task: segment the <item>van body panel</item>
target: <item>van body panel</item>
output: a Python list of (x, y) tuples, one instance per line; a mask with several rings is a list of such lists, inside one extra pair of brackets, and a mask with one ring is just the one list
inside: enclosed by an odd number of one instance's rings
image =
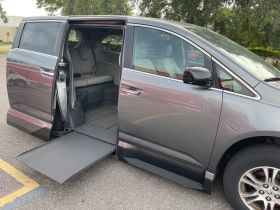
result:
[(46, 122), (39, 119), (15, 110), (11, 108), (8, 110), (7, 117), (7, 122), (8, 124), (28, 133), (29, 133), (45, 140), (49, 140), (49, 136), (52, 126), (52, 124)]
[[(169, 156), (163, 153), (159, 153), (155, 152), (149, 148), (136, 145), (133, 141), (133, 144), (128, 143), (127, 139), (131, 139), (131, 138), (135, 139), (135, 137), (129, 137), (129, 135), (120, 133), (120, 139), (118, 143), (118, 158), (123, 161), (127, 163), (160, 176), (184, 186), (192, 188), (201, 190), (205, 190), (203, 183), (203, 179), (204, 179), (202, 171), (193, 171), (186, 167), (187, 163), (181, 160), (174, 156)], [(125, 141), (121, 140), (123, 139), (125, 138)]]
[[(222, 101), (222, 92), (186, 84), (178, 80), (176, 80), (128, 69), (123, 69), (120, 91), (119, 102), (119, 131), (137, 137), (137, 138), (183, 154), (189, 157), (186, 166), (195, 168), (202, 173), (207, 168), (214, 144), (219, 120)], [(135, 91), (138, 90), (140, 94), (136, 95), (126, 90), (130, 89)], [(139, 145), (139, 142), (132, 142), (133, 138), (129, 143)], [(153, 151), (156, 153), (166, 153), (162, 151)]]
[(15, 48), (9, 54), (7, 62), (7, 78), (8, 94), (11, 108), (42, 120), (51, 124), (52, 120), (52, 101), (53, 83), (54, 73), (56, 68), (56, 64), (58, 59), (57, 57), (43, 54), (26, 50)]
[[(268, 99), (262, 99), (261, 101), (248, 98), (242, 97), (227, 93), (223, 93), (223, 106), (221, 114), (220, 122), (216, 139), (215, 145), (211, 159), (208, 169), (212, 172), (216, 172), (219, 162), (225, 153), (232, 145), (245, 139), (248, 139), (256, 137), (269, 137), (274, 138), (280, 137), (280, 128), (279, 117), (280, 119), (279, 105), (272, 104), (268, 96)], [(275, 94), (275, 100), (279, 100), (279, 94), (277, 97), (276, 92), (272, 86), (267, 85), (266, 88), (263, 88), (263, 93), (266, 92), (266, 94), (261, 94), (264, 95)], [(260, 87), (256, 88), (261, 92)], [(258, 142), (257, 138), (254, 141)]]

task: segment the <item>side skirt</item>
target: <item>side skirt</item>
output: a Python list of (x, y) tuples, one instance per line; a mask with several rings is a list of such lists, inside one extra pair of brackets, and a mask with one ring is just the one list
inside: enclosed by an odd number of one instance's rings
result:
[(207, 193), (211, 193), (212, 185), (214, 179), (214, 175), (204, 170), (199, 170), (195, 171), (189, 168), (188, 168), (179, 161), (174, 158), (169, 157), (165, 154), (161, 154), (156, 151), (149, 150), (151, 148), (145, 148), (139, 145), (136, 145), (127, 139), (123, 138), (129, 135), (120, 133), (120, 140), (118, 141), (117, 156), (119, 160), (123, 161), (132, 165), (160, 176), (183, 186), (203, 191)]

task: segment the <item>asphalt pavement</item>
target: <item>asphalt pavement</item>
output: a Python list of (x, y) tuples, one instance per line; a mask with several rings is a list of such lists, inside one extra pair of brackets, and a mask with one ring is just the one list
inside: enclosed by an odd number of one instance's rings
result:
[[(83, 173), (61, 185), (22, 164), (16, 160), (16, 156), (25, 151), (45, 143), (45, 142), (18, 130), (6, 124), (6, 113), (9, 107), (8, 99), (6, 91), (5, 55), (0, 56), (0, 207), (2, 202), (7, 202), (2, 208), (7, 210), (14, 209), (24, 209), (28, 210), (47, 209), (65, 209), (69, 210), (86, 209), (162, 209), (211, 210), (218, 209), (227, 210), (231, 209), (223, 194), (223, 192), (220, 186), (215, 186), (212, 196), (199, 191), (183, 187), (172, 182), (142, 170), (116, 160), (113, 156), (107, 158)], [(9, 195), (15, 195), (24, 184), (15, 178), (17, 176), (22, 178), (23, 174), (40, 185), (30, 188), (28, 192), (22, 194), (12, 201), (8, 201)], [(15, 169), (13, 173), (2, 165), (1, 169), (1, 159)], [(26, 185), (31, 183), (25, 181)]]

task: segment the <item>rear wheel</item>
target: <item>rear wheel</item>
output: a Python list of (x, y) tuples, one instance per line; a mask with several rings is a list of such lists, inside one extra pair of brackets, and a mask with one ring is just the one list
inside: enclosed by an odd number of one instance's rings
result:
[(239, 210), (280, 210), (280, 147), (276, 145), (259, 145), (243, 150), (235, 155), (234, 155), (227, 165), (224, 173), (223, 180), (224, 190), (227, 197), (234, 208)]

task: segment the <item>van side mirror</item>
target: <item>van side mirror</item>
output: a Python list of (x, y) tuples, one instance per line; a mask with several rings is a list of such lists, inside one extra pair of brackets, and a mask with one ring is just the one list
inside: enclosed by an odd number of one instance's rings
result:
[(212, 75), (209, 69), (202, 67), (191, 67), (184, 71), (183, 78), (183, 82), (185, 83), (202, 86), (207, 87), (211, 87), (212, 83)]

